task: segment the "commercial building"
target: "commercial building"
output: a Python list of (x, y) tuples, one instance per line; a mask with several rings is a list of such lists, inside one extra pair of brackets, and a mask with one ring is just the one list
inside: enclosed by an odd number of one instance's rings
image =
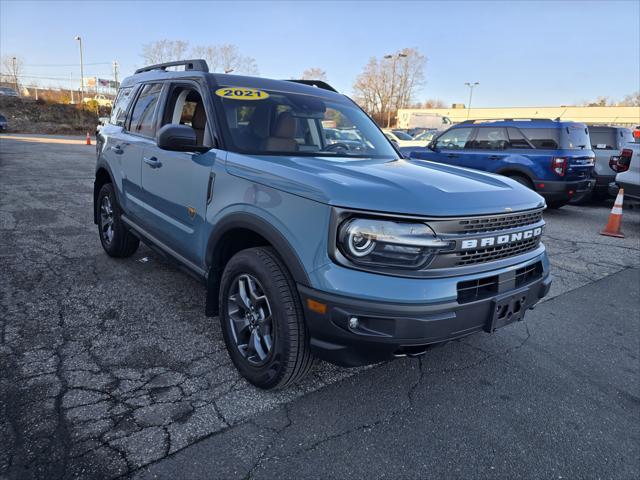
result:
[(555, 107), (511, 107), (489, 108), (474, 108), (470, 110), (461, 105), (462, 108), (405, 109), (399, 109), (397, 119), (397, 128), (413, 128), (412, 121), (416, 114), (434, 114), (449, 118), (452, 123), (457, 123), (470, 119), (488, 119), (545, 118), (577, 121), (592, 124), (622, 125), (632, 127), (640, 125), (640, 107), (624, 107), (620, 106), (592, 107), (563, 106)]

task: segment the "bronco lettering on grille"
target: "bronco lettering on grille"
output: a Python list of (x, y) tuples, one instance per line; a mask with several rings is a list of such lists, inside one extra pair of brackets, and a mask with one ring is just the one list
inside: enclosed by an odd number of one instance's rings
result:
[(464, 250), (488, 247), (499, 245), (505, 245), (511, 243), (536, 237), (542, 234), (542, 227), (537, 227), (537, 228), (504, 235), (492, 236), (474, 239), (463, 240), (461, 243), (461, 249)]

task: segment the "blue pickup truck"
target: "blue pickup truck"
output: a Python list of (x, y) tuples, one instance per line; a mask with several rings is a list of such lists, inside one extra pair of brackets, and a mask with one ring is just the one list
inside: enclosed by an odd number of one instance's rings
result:
[(531, 120), (468, 121), (460, 123), (444, 132), (432, 141), (427, 148), (405, 152), (409, 157), (491, 172), (507, 176), (534, 190), (544, 197), (549, 208), (558, 208), (566, 204), (575, 196), (593, 189), (595, 181), (592, 177), (595, 159), (586, 125), (574, 122), (556, 121), (545, 119), (529, 119)]
[[(373, 121), (352, 101), (323, 82), (287, 81), (210, 73), (204, 60), (191, 60), (144, 67), (122, 82), (110, 120), (100, 129), (94, 191), (94, 219), (103, 250), (114, 258), (133, 256), (141, 241), (203, 280), (207, 315), (218, 315), (224, 340), (233, 363), (248, 381), (264, 389), (284, 387), (306, 375), (315, 356), (347, 367), (403, 356), (424, 354), (428, 347), (481, 331), (490, 332), (523, 318), (525, 312), (547, 294), (551, 281), (548, 258), (542, 241), (544, 200), (539, 195), (506, 177), (429, 162), (404, 159)], [(327, 124), (355, 132), (362, 141), (358, 150), (329, 136)], [(168, 67), (182, 67), (185, 71), (170, 71)]]

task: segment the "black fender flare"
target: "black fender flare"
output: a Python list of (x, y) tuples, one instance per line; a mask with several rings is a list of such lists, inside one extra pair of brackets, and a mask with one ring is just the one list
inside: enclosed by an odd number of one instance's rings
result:
[(231, 213), (222, 218), (215, 226), (213, 231), (208, 239), (205, 260), (207, 270), (214, 266), (212, 263), (217, 244), (222, 239), (225, 234), (233, 229), (241, 228), (253, 231), (267, 240), (279, 255), (287, 267), (296, 282), (308, 286), (310, 285), (309, 277), (298, 255), (287, 239), (279, 230), (266, 220), (255, 214), (243, 211)]
[(218, 298), (219, 283), (223, 272), (214, 265), (214, 257), (220, 241), (226, 233), (236, 228), (240, 228), (252, 231), (263, 237), (276, 251), (288, 269), (296, 283), (309, 286), (310, 282), (308, 275), (298, 255), (285, 236), (274, 226), (266, 220), (253, 213), (243, 211), (228, 214), (217, 223), (207, 242), (205, 261), (207, 276), (206, 280), (207, 292), (205, 312), (206, 316), (215, 316), (219, 311)]
[(529, 169), (520, 165), (512, 164), (513, 165), (506, 166), (496, 171), (495, 173), (505, 176), (507, 176), (511, 173), (519, 174), (524, 176), (530, 180), (532, 185), (536, 186), (535, 185), (534, 177)]
[(93, 211), (94, 223), (97, 224), (99, 219), (97, 217), (98, 213), (97, 199), (99, 191), (98, 190), (96, 181), (97, 179), (97, 175), (100, 170), (105, 170), (110, 179), (110, 181), (114, 186), (114, 190), (116, 198), (118, 205), (121, 205), (120, 200), (120, 196), (116, 183), (115, 185), (114, 176), (109, 165), (105, 162), (97, 162), (94, 178), (93, 199)]

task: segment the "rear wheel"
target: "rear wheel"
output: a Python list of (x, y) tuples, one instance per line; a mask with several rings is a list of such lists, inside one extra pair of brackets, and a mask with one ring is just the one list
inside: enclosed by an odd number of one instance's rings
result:
[(243, 250), (232, 257), (225, 268), (221, 281), (219, 297), (221, 328), (230, 357), (241, 374), (251, 383), (263, 389), (281, 388), (301, 379), (309, 372), (313, 362), (303, 313), (293, 279), (273, 249), (269, 247), (259, 247)]
[(120, 209), (117, 203), (113, 186), (111, 183), (105, 183), (99, 191), (97, 202), (98, 214), (98, 227), (101, 243), (106, 253), (111, 256), (123, 258), (133, 255), (139, 246), (139, 239), (133, 235), (127, 230), (122, 221), (120, 215)]
[(508, 177), (527, 187), (534, 190), (534, 186), (532, 181), (527, 177), (523, 175), (515, 174), (509, 174)]

